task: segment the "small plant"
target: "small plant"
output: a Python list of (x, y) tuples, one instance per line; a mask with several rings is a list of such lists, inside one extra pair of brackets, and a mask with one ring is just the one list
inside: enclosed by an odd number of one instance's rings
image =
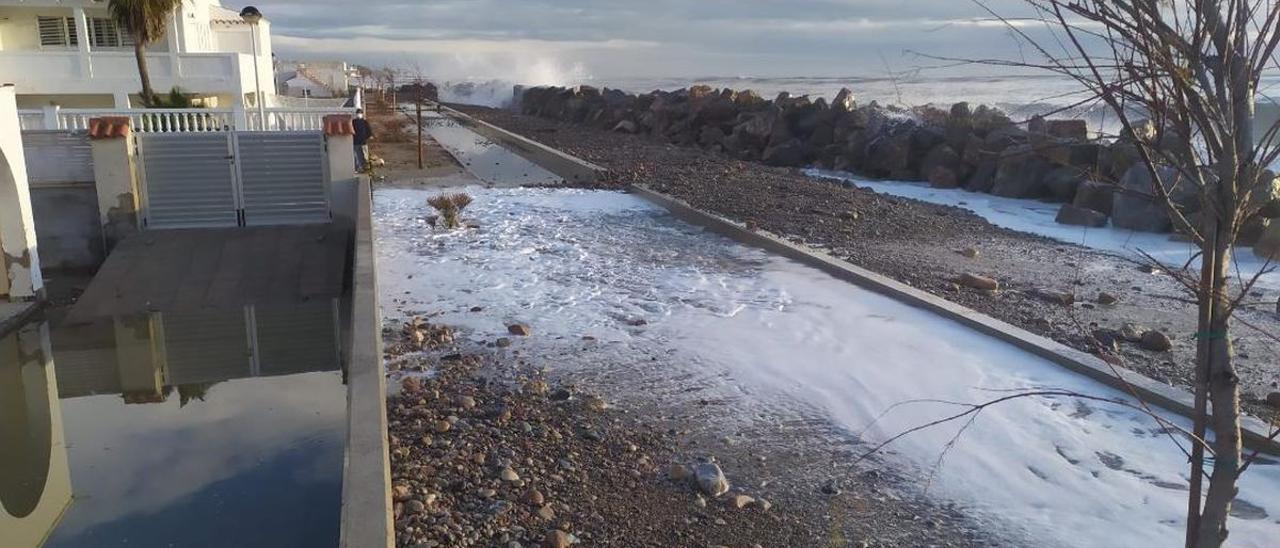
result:
[(468, 194), (462, 193), (436, 195), (428, 200), (428, 204), (439, 211), (446, 229), (455, 229), (461, 227), (460, 216), (461, 212), (472, 202), (472, 198)]

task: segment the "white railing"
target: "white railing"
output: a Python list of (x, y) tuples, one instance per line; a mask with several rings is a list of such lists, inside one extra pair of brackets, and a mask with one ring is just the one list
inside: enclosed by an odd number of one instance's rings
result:
[(239, 130), (256, 131), (306, 131), (323, 129), (323, 117), (330, 114), (353, 114), (355, 108), (265, 108), (265, 122), (257, 109), (194, 108), (184, 109), (62, 109), (58, 107), (49, 107), (44, 109), (19, 111), (20, 125), (22, 130), (87, 130), (91, 119), (99, 117), (129, 117), (133, 131), (149, 133), (173, 133)]

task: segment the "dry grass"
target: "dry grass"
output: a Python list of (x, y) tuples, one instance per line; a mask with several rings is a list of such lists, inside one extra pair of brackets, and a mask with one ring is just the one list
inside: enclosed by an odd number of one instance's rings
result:
[(468, 194), (462, 193), (453, 193), (434, 196), (428, 199), (428, 203), (440, 213), (446, 229), (455, 229), (461, 227), (460, 218), (460, 214), (473, 200)]

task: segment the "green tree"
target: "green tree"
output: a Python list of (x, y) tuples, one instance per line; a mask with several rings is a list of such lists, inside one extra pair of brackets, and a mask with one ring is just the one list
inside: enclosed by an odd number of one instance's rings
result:
[(162, 39), (174, 11), (182, 4), (182, 0), (110, 0), (108, 7), (113, 19), (131, 35), (134, 41), (134, 51), (142, 87), (141, 95), (143, 103), (147, 106), (154, 106), (157, 98), (151, 84), (145, 52), (147, 46)]

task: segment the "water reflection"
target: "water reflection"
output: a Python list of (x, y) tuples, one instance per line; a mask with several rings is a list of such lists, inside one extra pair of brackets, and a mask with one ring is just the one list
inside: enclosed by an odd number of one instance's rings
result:
[(47, 328), (39, 325), (27, 327), (0, 340), (0, 507), (0, 536), (6, 545), (23, 546), (38, 545), (47, 537), (72, 499), (71, 485), (60, 409), (57, 403), (57, 387)]
[(127, 544), (134, 546), (333, 546), (337, 540), (345, 409), (337, 300), (276, 308), (250, 306), (242, 309), (189, 313), (156, 312), (49, 330), (44, 326), (31, 327), (0, 340), (0, 502), (0, 546), (95, 546)]

